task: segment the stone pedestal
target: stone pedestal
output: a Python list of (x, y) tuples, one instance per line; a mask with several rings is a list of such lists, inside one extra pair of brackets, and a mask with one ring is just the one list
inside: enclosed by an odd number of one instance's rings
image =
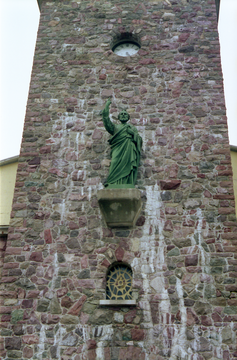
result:
[(130, 227), (134, 226), (141, 210), (141, 194), (139, 190), (134, 188), (124, 189), (125, 188), (115, 189), (107, 189), (99, 190), (97, 196), (100, 208), (100, 209), (108, 227)]

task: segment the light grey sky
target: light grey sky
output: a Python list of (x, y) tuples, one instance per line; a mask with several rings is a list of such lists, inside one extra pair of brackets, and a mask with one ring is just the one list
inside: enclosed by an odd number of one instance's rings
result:
[[(19, 154), (29, 86), (34, 51), (39, 19), (39, 12), (37, 0), (0, 0), (0, 77), (1, 81), (0, 90), (0, 160), (8, 158)], [(237, 0), (221, 0), (221, 7), (219, 23), (220, 38), (222, 55), (222, 64), (224, 76), (224, 82), (229, 130), (230, 145), (237, 145), (237, 44), (236, 40), (237, 28)]]

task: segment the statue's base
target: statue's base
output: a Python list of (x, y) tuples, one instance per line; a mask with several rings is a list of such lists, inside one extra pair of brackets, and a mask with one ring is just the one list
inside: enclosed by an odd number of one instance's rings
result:
[(135, 188), (106, 188), (98, 191), (97, 197), (99, 204), (100, 209), (108, 227), (133, 227), (135, 224), (141, 210), (141, 194), (139, 190)]

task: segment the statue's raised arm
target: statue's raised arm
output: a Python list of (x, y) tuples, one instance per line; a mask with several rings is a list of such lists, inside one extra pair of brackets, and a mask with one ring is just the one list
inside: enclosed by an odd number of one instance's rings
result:
[(102, 113), (103, 124), (104, 124), (106, 130), (112, 135), (114, 134), (115, 128), (114, 124), (111, 121), (109, 117), (109, 107), (111, 103), (111, 101), (109, 98), (106, 103), (105, 107)]
[(121, 124), (116, 125), (111, 122), (109, 118), (109, 107), (111, 103), (110, 98), (106, 103), (105, 107), (102, 113), (103, 122), (106, 129), (112, 136), (109, 141), (111, 148), (111, 163), (108, 177), (105, 186), (111, 188), (127, 187), (129, 188), (134, 187), (137, 177), (137, 172), (139, 164), (142, 143), (142, 139), (135, 127), (127, 123), (130, 117), (126, 110), (122, 110), (119, 114), (118, 119)]

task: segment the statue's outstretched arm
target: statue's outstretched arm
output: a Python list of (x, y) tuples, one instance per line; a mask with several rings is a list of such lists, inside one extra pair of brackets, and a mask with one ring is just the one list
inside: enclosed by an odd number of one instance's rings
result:
[(103, 124), (104, 124), (106, 130), (112, 135), (114, 134), (115, 128), (114, 124), (111, 121), (109, 117), (109, 107), (111, 103), (111, 101), (109, 98), (106, 103), (105, 107), (102, 113)]

